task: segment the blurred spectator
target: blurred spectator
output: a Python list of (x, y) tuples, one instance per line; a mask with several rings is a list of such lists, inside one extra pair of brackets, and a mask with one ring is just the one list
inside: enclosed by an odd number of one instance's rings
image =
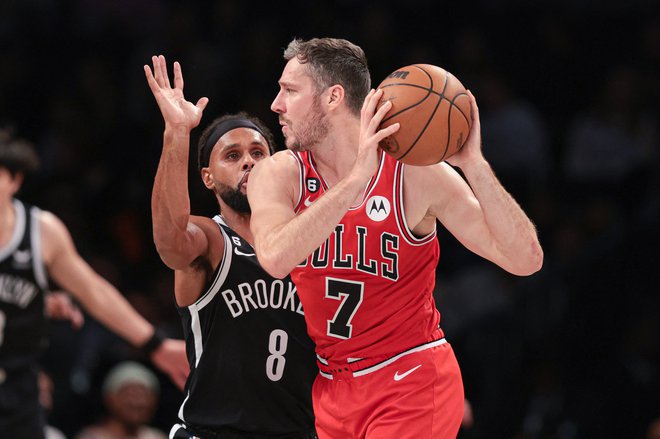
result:
[(656, 418), (649, 424), (645, 439), (660, 439), (660, 416)]
[(481, 118), (484, 154), (505, 186), (524, 204), (545, 185), (549, 172), (553, 167), (552, 158), (549, 152), (549, 141), (544, 120), (532, 103), (516, 96), (507, 81), (501, 74), (492, 71), (483, 73), (479, 81), (480, 87), (479, 101)]
[(86, 427), (77, 435), (75, 439), (166, 439), (166, 435), (162, 432), (148, 426), (154, 416), (157, 406), (160, 387), (157, 377), (150, 370), (138, 363), (128, 361), (117, 364), (108, 374), (103, 383), (103, 399), (107, 411), (104, 419), (97, 423)]
[(622, 182), (626, 178), (645, 165), (652, 156), (659, 140), (657, 120), (642, 107), (639, 72), (632, 67), (625, 66), (614, 68), (607, 72), (598, 94), (592, 102), (590, 107), (575, 116), (569, 131), (563, 166), (567, 179), (577, 183), (596, 184), (603, 183), (613, 186)]

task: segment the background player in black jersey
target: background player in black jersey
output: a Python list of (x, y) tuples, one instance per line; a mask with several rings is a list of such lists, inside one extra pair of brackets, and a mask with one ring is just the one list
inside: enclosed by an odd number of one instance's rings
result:
[(302, 308), (290, 278), (274, 279), (261, 268), (252, 249), (253, 238), (249, 226), (251, 213), (246, 194), (249, 175), (255, 163), (270, 155), (274, 146), (271, 134), (261, 122), (244, 113), (224, 116), (213, 121), (201, 135), (199, 143), (199, 168), (204, 185), (215, 193), (221, 213), (213, 218), (191, 215), (187, 181), (190, 133), (199, 123), (209, 99), (201, 98), (196, 104), (186, 101), (183, 92), (183, 79), (180, 65), (174, 62), (174, 87), (170, 85), (165, 58), (153, 56), (153, 72), (148, 65), (144, 67), (148, 82), (162, 113), (165, 123), (163, 149), (153, 187), (152, 206), (154, 241), (164, 263), (175, 271), (175, 294), (184, 328), (191, 371), (185, 390), (185, 398), (179, 413), (181, 422), (171, 430), (170, 437), (187, 439), (193, 435), (202, 438), (315, 438), (311, 401), (311, 387), (317, 372), (313, 344), (307, 335)]
[(68, 229), (56, 215), (19, 201), (15, 196), (23, 183), (26, 172), (36, 169), (39, 158), (29, 142), (11, 137), (8, 131), (0, 130), (0, 436), (15, 439), (43, 439), (44, 418), (38, 399), (38, 359), (45, 345), (46, 334), (44, 298), (48, 291), (48, 276), (63, 289), (71, 293), (94, 318), (135, 346), (142, 346), (148, 351), (154, 364), (168, 374), (179, 387), (183, 387), (189, 368), (186, 361), (184, 343), (179, 340), (163, 339), (154, 329), (127, 301), (120, 292), (91, 268), (77, 252)]

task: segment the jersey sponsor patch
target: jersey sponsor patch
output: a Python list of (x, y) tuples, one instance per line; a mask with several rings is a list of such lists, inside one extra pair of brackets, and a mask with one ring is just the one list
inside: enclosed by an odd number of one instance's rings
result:
[(389, 215), (391, 211), (391, 207), (390, 203), (388, 199), (382, 196), (372, 196), (367, 200), (366, 207), (366, 212), (368, 217), (373, 221), (380, 222), (386, 219)]

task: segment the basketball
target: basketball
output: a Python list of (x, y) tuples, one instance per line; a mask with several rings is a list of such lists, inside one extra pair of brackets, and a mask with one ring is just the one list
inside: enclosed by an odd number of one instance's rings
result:
[(392, 107), (381, 122), (380, 129), (385, 128), (395, 123), (401, 123), (397, 132), (381, 141), (379, 146), (397, 160), (410, 165), (423, 166), (438, 163), (448, 158), (461, 149), (467, 138), (472, 124), (470, 104), (470, 99), (465, 88), (455, 76), (440, 67), (427, 64), (415, 64), (398, 69), (389, 75), (378, 87), (384, 91), (379, 106), (388, 101), (392, 101)]

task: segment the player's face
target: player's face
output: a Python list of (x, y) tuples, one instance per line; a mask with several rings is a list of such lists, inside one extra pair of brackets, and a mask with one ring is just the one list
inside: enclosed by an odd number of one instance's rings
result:
[(296, 151), (308, 150), (325, 139), (329, 129), (329, 123), (325, 112), (321, 104), (321, 98), (318, 93), (312, 78), (307, 71), (307, 66), (300, 64), (297, 58), (293, 58), (286, 65), (279, 82), (280, 89), (275, 99), (271, 105), (271, 109), (279, 115), (279, 119), (286, 145), (290, 149)]
[(211, 153), (209, 167), (202, 170), (202, 177), (205, 184), (208, 188), (214, 190), (228, 206), (240, 213), (250, 213), (246, 194), (249, 175), (255, 164), (270, 155), (267, 142), (261, 134), (251, 128), (236, 128), (226, 133), (219, 139)]
[(17, 174), (16, 176), (12, 176), (8, 169), (0, 166), (0, 202), (6, 203), (14, 196), (20, 187), (22, 182), (22, 174)]

